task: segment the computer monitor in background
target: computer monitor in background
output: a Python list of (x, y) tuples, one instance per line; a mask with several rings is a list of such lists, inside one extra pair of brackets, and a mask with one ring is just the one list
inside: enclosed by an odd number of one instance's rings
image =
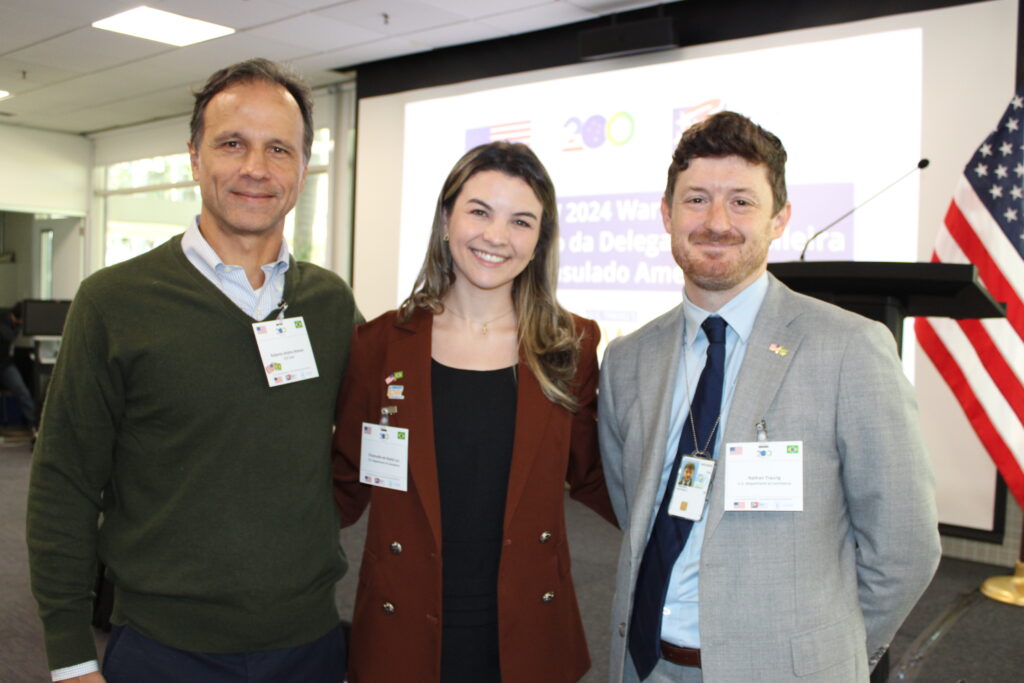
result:
[(50, 300), (28, 299), (22, 302), (22, 335), (27, 336), (62, 336), (65, 321), (71, 302), (67, 300)]

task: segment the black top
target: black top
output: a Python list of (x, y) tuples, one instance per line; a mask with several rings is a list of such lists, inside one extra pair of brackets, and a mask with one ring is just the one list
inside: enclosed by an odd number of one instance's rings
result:
[(504, 514), (515, 427), (517, 389), (514, 367), (490, 371), (479, 371), (450, 368), (432, 360), (432, 402), (442, 521), (443, 589), (442, 681), (499, 681), (497, 619), (497, 579), (502, 543)]

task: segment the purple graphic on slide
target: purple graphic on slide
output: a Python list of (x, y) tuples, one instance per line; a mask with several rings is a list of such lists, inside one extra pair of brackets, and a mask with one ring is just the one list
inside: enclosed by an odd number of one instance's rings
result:
[[(671, 254), (670, 239), (663, 226), (660, 211), (661, 192), (564, 197), (559, 199), (560, 237), (559, 287), (569, 289), (626, 290), (655, 290), (678, 291), (682, 284), (682, 275)], [(788, 228), (782, 237), (773, 242), (769, 254), (769, 261), (796, 260), (809, 236), (853, 206), (853, 184), (801, 184), (789, 188), (789, 196), (794, 208)], [(810, 245), (807, 260), (851, 260), (853, 256), (853, 217), (841, 222)]]

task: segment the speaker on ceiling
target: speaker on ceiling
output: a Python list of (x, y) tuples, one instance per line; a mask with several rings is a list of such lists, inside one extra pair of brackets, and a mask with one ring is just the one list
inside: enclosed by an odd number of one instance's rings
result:
[(579, 33), (579, 49), (580, 59), (586, 61), (648, 52), (678, 47), (672, 17), (663, 16), (653, 18), (622, 23), (617, 22), (605, 27), (584, 30)]

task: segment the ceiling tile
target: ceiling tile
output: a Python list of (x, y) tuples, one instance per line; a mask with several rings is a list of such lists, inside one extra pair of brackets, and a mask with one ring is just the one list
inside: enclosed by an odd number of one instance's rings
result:
[(70, 133), (80, 133), (84, 131), (103, 129), (114, 125), (131, 123), (131, 118), (109, 107), (95, 109), (87, 113), (81, 112), (67, 113), (49, 112), (34, 115), (30, 120), (15, 120), (19, 124), (38, 128), (42, 128)]
[(501, 0), (501, 2), (480, 2), (480, 0), (419, 0), (424, 4), (458, 15), (469, 18), (477, 18), (494, 15), (513, 10), (522, 9), (550, 3), (554, 0)]
[(246, 34), (255, 38), (266, 37), (288, 44), (305, 47), (307, 52), (325, 52), (385, 38), (384, 34), (359, 26), (312, 14), (305, 14), (258, 28), (248, 30)]
[(612, 14), (665, 3), (656, 0), (566, 0), (571, 4), (576, 6), (601, 15)]
[(313, 11), (327, 8), (352, 2), (352, 0), (267, 0), (283, 7), (287, 7), (302, 11)]
[(172, 51), (174, 47), (152, 41), (87, 27), (41, 42), (9, 54), (11, 58), (32, 62), (79, 73), (88, 73), (163, 52)]
[(227, 26), (240, 30), (273, 22), (298, 14), (304, 10), (265, 0), (217, 0), (213, 3), (209, 0), (147, 0), (146, 4), (154, 8), (172, 12), (186, 16)]
[(232, 35), (182, 48), (137, 62), (137, 67), (148, 72), (154, 85), (182, 82), (203, 81), (220, 68), (253, 57), (262, 57), (276, 61), (285, 61), (308, 55), (310, 51), (266, 38), (253, 36), (247, 32)]
[(517, 34), (585, 20), (595, 18), (596, 14), (569, 4), (563, 1), (545, 3), (544, 5), (507, 12), (477, 20), (485, 25), (492, 26), (509, 34)]
[(139, 0), (3, 0), (4, 6), (45, 18), (52, 18), (56, 24), (79, 27), (88, 26), (93, 22), (146, 3)]
[[(191, 114), (194, 101), (188, 90), (183, 88), (175, 91), (156, 93), (127, 102), (116, 102), (80, 110), (74, 113), (74, 131), (82, 133), (92, 133), (115, 127)], [(188, 124), (183, 124), (181, 134), (181, 152), (185, 152), (188, 135)]]
[(354, 0), (343, 4), (317, 11), (315, 15), (328, 17), (390, 35), (400, 35), (463, 21), (466, 18), (413, 0), (393, 0), (383, 3), (378, 0)]
[(422, 45), (424, 49), (431, 48), (438, 48), (471, 43), (503, 37), (507, 34), (497, 28), (473, 21), (466, 21), (458, 23), (418, 32), (406, 37), (414, 42)]
[(52, 22), (43, 13), (35, 14), (14, 9), (4, 6), (0, 6), (0, 55), (6, 55), (15, 50), (49, 38), (59, 33), (77, 28), (79, 24), (59, 18)]
[(0, 89), (6, 90), (16, 95), (25, 92), (29, 92), (44, 86), (63, 81), (78, 75), (73, 72), (48, 66), (10, 58), (0, 58)]
[(405, 38), (390, 38), (382, 40), (291, 61), (299, 69), (342, 69), (362, 63), (424, 51), (423, 46), (417, 45)]
[(25, 115), (58, 111), (72, 112), (85, 107), (120, 99), (132, 95), (137, 96), (153, 89), (148, 83), (147, 74), (136, 69), (133, 64), (87, 75), (81, 75), (55, 85), (46, 86), (11, 99), (10, 107), (20, 115)]

